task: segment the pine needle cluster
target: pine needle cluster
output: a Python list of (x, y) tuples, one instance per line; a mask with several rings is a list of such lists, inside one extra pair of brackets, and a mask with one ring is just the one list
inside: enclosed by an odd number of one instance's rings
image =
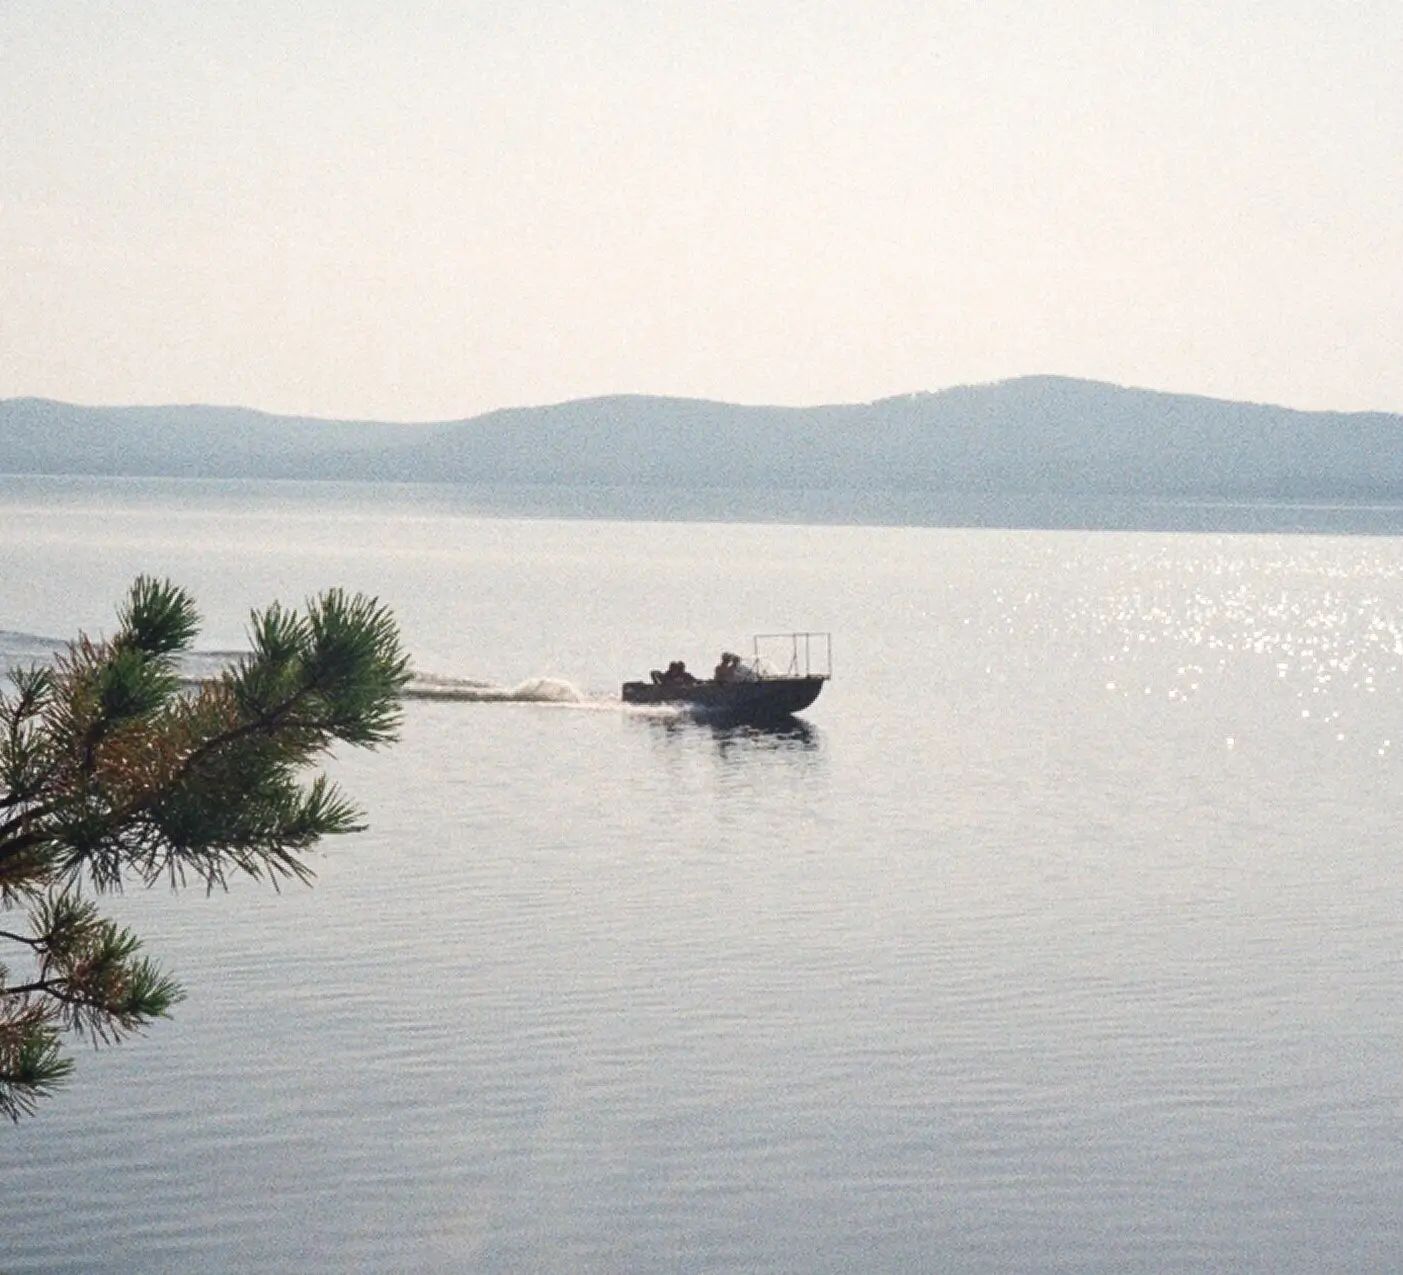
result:
[(116, 1043), (168, 1013), (184, 994), (179, 984), (144, 955), (139, 937), (100, 914), (101, 896), (137, 884), (224, 888), (232, 876), (245, 875), (273, 883), (311, 880), (306, 854), (322, 837), (362, 830), (363, 815), (323, 774), (306, 781), (305, 769), (339, 743), (373, 748), (395, 740), (409, 668), (392, 615), (377, 600), (330, 589), (298, 611), (275, 604), (250, 619), (250, 652), (215, 677), (193, 685), (181, 677), (180, 657), (191, 649), (200, 619), (189, 593), (169, 582), (142, 576), (132, 587), (111, 640), (76, 639), (50, 666), (12, 669), (0, 699), (0, 1116), (18, 1120), (71, 1076), (74, 1063), (62, 1046), (69, 1035), (100, 1045)]

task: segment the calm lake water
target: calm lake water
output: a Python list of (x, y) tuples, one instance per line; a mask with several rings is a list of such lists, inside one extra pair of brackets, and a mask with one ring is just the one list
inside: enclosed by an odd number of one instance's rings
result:
[[(137, 572), (165, 574), (193, 589), (206, 615), (202, 649), (239, 649), (249, 608), (339, 585), (374, 592), (395, 609), (419, 671), (486, 699), (409, 701), (402, 742), (383, 754), (345, 754), (332, 769), (369, 810), (371, 831), (327, 845), (314, 889), (128, 894), (113, 905), (190, 989), (174, 1020), (113, 1051), (80, 1050), (78, 1080), (37, 1117), (0, 1131), (0, 1271), (19, 1272), (951, 1272), (1378, 1271), (1403, 1267), (1403, 538), (1027, 531), (513, 517), (503, 504), (405, 488), (0, 479), (0, 655), (25, 659), (79, 630), (111, 631), (113, 608)], [(782, 731), (728, 730), (624, 709), (617, 683), (676, 657), (704, 669), (755, 631), (832, 629), (836, 677), (802, 724)]]

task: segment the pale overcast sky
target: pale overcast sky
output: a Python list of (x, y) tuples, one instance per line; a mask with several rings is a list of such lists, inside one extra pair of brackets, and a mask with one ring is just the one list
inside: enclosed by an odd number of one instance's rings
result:
[(457, 3), (369, 0), (0, 0), (0, 397), (39, 395), (86, 403), (212, 402), (326, 416), (427, 420), (609, 392), (673, 393), (755, 403), (847, 402), (1040, 372), (1304, 407), (1403, 411), (1403, 5), (1397, 0), (1064, 0), (1060, 3), (869, 0), (461, 0)]

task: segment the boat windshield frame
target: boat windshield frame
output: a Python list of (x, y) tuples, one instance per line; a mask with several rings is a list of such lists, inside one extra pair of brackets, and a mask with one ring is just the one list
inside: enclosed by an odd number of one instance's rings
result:
[(816, 678), (828, 681), (832, 676), (832, 642), (830, 632), (803, 631), (798, 632), (758, 634), (752, 638), (753, 666), (762, 680), (774, 678)]

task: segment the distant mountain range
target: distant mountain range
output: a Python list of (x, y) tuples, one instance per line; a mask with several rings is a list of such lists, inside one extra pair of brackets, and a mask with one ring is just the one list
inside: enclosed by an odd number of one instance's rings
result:
[(1240, 500), (1403, 501), (1403, 415), (1313, 412), (1126, 388), (1070, 378), (1040, 376), (884, 399), (868, 404), (803, 408), (752, 407), (678, 398), (617, 396), (494, 412), (462, 421), (417, 425), (332, 421), (205, 406), (98, 408), (27, 398), (0, 401), (0, 473), (613, 486), (626, 487), (1001, 493)]

